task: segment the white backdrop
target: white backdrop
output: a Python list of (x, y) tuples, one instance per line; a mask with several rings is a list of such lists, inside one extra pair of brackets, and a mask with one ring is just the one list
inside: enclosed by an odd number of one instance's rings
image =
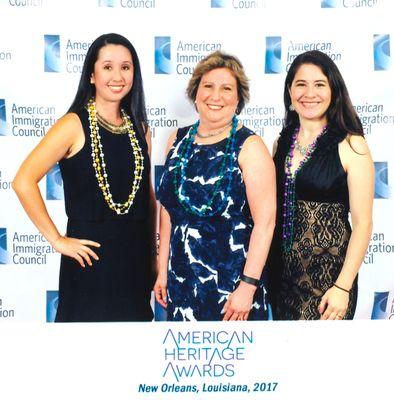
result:
[[(394, 244), (392, 184), (394, 109), (394, 68), (391, 59), (394, 37), (394, 3), (388, 0), (15, 0), (0, 0), (0, 323), (0, 398), (10, 400), (33, 399), (152, 399), (275, 399), (392, 398), (393, 325), (389, 320), (394, 314)], [(374, 218), (374, 236), (360, 273), (360, 296), (355, 321), (205, 323), (44, 324), (53, 320), (57, 299), (59, 259), (27, 218), (10, 187), (18, 166), (54, 121), (66, 112), (74, 96), (84, 55), (89, 44), (101, 33), (118, 32), (128, 37), (135, 46), (141, 60), (149, 116), (153, 134), (153, 178), (157, 181), (164, 158), (163, 149), (170, 131), (197, 119), (184, 94), (189, 75), (197, 59), (219, 47), (240, 57), (251, 80), (251, 100), (241, 117), (245, 124), (263, 136), (269, 148), (279, 132), (283, 115), (282, 94), (286, 67), (295, 54), (315, 47), (329, 53), (338, 64), (347, 83), (353, 102), (363, 121), (376, 166)], [(64, 231), (65, 221), (61, 179), (55, 168), (40, 184), (48, 208), (56, 223)], [(202, 346), (220, 354), (241, 351), (237, 360), (214, 360), (218, 374), (199, 373), (206, 365), (204, 358), (184, 357), (185, 350), (200, 351)], [(203, 392), (205, 384), (209, 388), (221, 385), (247, 387), (248, 392)], [(247, 343), (223, 342), (218, 337), (240, 335), (244, 332), (254, 339)], [(234, 374), (231, 378), (219, 372), (230, 364)], [(194, 385), (200, 393), (183, 393), (182, 388)], [(200, 341), (201, 336), (216, 337), (207, 344)], [(173, 371), (186, 371), (191, 371), (180, 379)], [(179, 340), (168, 339), (170, 330)]]
[[(392, 182), (394, 111), (394, 67), (390, 61), (394, 38), (394, 3), (387, 0), (167, 0), (84, 0), (0, 0), (0, 314), (0, 321), (30, 321), (43, 322), (53, 320), (57, 298), (59, 259), (26, 216), (10, 186), (19, 165), (57, 118), (66, 112), (75, 94), (85, 53), (91, 41), (103, 33), (116, 32), (128, 37), (135, 46), (141, 61), (148, 110), (153, 136), (153, 179), (157, 182), (164, 159), (164, 146), (170, 133), (178, 127), (194, 122), (197, 116), (185, 95), (186, 85), (196, 60), (219, 48), (240, 58), (251, 81), (251, 100), (240, 117), (245, 124), (263, 136), (269, 148), (280, 131), (283, 116), (282, 95), (286, 69), (293, 58), (301, 52), (312, 49), (324, 50), (336, 61), (345, 78), (353, 102), (363, 122), (376, 167), (376, 198), (374, 208), (374, 235), (359, 277), (359, 300), (356, 315), (358, 319), (390, 319), (394, 314), (394, 245)], [(66, 227), (60, 175), (56, 167), (40, 184), (49, 212), (62, 231)]]

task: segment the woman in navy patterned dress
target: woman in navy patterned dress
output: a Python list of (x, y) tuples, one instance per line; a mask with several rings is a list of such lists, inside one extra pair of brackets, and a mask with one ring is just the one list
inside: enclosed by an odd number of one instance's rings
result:
[(261, 138), (239, 123), (234, 115), (240, 113), (249, 96), (248, 80), (239, 61), (234, 57), (216, 51), (198, 64), (190, 81), (187, 91), (189, 98), (193, 101), (201, 119), (192, 126), (179, 129), (169, 138), (167, 159), (158, 194), (162, 205), (160, 221), (160, 247), (158, 261), (158, 277), (154, 288), (157, 301), (167, 308), (167, 320), (267, 320), (264, 285), (261, 276), (273, 233), (275, 209), (275, 178), (273, 162)]

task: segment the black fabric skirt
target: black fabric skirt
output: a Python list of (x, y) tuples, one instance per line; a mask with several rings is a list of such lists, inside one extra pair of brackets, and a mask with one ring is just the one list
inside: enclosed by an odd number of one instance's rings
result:
[(98, 261), (92, 259), (93, 265), (82, 268), (78, 262), (72, 258), (62, 255), (61, 262), (59, 284), (59, 303), (55, 322), (100, 322), (123, 321), (152, 321), (153, 313), (150, 304), (150, 296), (152, 285), (152, 272), (150, 266), (151, 247), (146, 221), (135, 221), (127, 219), (119, 220), (90, 221), (68, 220), (67, 237), (92, 240), (101, 243), (101, 248), (92, 248), (99, 257)]

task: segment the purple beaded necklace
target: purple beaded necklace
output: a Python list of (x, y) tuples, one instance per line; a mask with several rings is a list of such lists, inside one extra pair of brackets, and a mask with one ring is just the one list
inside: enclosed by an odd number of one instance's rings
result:
[(314, 141), (308, 146), (304, 157), (301, 161), (297, 169), (293, 172), (291, 170), (293, 160), (295, 145), (299, 131), (299, 127), (296, 128), (292, 136), (292, 141), (289, 152), (286, 157), (285, 162), (285, 177), (284, 192), (283, 215), (283, 221), (282, 226), (283, 230), (282, 234), (283, 244), (283, 248), (286, 253), (290, 251), (293, 245), (294, 233), (294, 220), (296, 208), (296, 194), (295, 187), (297, 174), (311, 157), (315, 149), (318, 139), (327, 131), (327, 125), (325, 125)]

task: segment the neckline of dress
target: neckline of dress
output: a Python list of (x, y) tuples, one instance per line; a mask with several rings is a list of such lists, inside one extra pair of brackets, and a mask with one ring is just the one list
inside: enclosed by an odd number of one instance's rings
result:
[[(194, 146), (201, 147), (206, 147), (218, 145), (224, 142), (228, 139), (230, 135), (227, 136), (223, 138), (218, 141), (213, 143), (199, 143), (195, 141), (193, 143)], [(238, 134), (238, 132), (244, 128), (244, 125), (242, 125), (236, 130), (236, 134)]]
[(226, 137), (216, 142), (212, 143), (199, 143), (194, 141), (193, 144), (194, 146), (199, 147), (208, 147), (217, 145), (221, 144), (221, 143), (226, 141), (229, 137), (229, 136)]

